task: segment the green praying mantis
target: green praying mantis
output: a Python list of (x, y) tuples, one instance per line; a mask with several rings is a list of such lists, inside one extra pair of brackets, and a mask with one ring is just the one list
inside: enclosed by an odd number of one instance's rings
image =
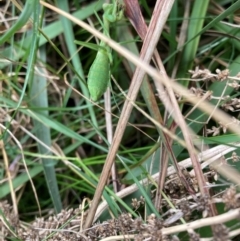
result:
[[(98, 47), (98, 51), (96, 56), (89, 70), (88, 76), (88, 80), (87, 84), (90, 95), (91, 101), (97, 101), (105, 92), (110, 82), (111, 73), (110, 72), (110, 67), (113, 61), (112, 56), (111, 49), (105, 42), (101, 41)], [(111, 23), (115, 22), (121, 19), (123, 15), (123, 11), (121, 9), (119, 12), (119, 3), (115, 2), (111, 4), (103, 3), (103, 12), (104, 10), (103, 19), (103, 33), (108, 37), (110, 37), (109, 31)]]

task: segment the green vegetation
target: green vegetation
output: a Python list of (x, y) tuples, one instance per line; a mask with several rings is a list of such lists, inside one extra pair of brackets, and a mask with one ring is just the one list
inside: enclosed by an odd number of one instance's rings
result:
[[(153, 1), (111, 1), (107, 4), (103, 1), (68, 1), (56, 0), (54, 6), (42, 1), (33, 0), (1, 2), (0, 69), (1, 88), (0, 103), (1, 117), (0, 130), (1, 134), (0, 145), (2, 161), (0, 165), (0, 225), (2, 232), (0, 236), (3, 240), (75, 240), (98, 240), (116, 235), (120, 239), (150, 240), (154, 238), (176, 240), (238, 240), (240, 233), (239, 220), (239, 186), (240, 182), (239, 141), (240, 132), (239, 121), (240, 39), (239, 18), (240, 0), (196, 1), (164, 0), (156, 2), (156, 9)], [(101, 223), (86, 232), (98, 219)], [(111, 91), (107, 90), (108, 84), (111, 77)]]

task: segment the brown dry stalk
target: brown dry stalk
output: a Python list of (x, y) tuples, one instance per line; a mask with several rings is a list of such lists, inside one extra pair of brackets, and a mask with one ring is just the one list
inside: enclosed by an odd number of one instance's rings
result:
[[(196, 162), (196, 153), (190, 150), (194, 150), (194, 146), (191, 140), (189, 132), (183, 116), (182, 115), (177, 102), (173, 91), (171, 87), (167, 87), (168, 93), (166, 95), (163, 84), (155, 80), (156, 87), (161, 94), (159, 96), (170, 114), (174, 109), (176, 114), (173, 114), (175, 121), (180, 123), (179, 125), (183, 132), (187, 143), (189, 155), (193, 158), (193, 166), (197, 168), (199, 174), (197, 177), (201, 192), (208, 195), (208, 189), (204, 190), (205, 182), (204, 178), (199, 166)], [(170, 155), (179, 177), (190, 194), (194, 194), (194, 192), (189, 185), (184, 176), (181, 169), (179, 167), (176, 159), (171, 149), (171, 141), (166, 134), (162, 134), (167, 152), (162, 152), (161, 160), (162, 164), (159, 166), (161, 167), (159, 171), (160, 172), (156, 197), (155, 206), (159, 211), (161, 204), (161, 194), (160, 194), (164, 184), (168, 162), (168, 155)], [(141, 13), (139, 5), (137, 0), (125, 0), (125, 7), (127, 16), (142, 39), (143, 41), (147, 33), (147, 26)], [(158, 67), (166, 79), (168, 77), (160, 57), (156, 49), (154, 52), (154, 58), (156, 61)], [(169, 100), (169, 96), (171, 97), (171, 101)], [(163, 121), (161, 124), (164, 125)]]
[[(134, 100), (138, 92), (144, 72), (145, 71), (153, 77), (157, 82), (161, 82), (166, 85), (170, 85), (175, 91), (186, 98), (186, 100), (196, 105), (199, 101), (199, 98), (193, 98), (190, 91), (187, 90), (176, 82), (169, 82), (169, 79), (165, 78), (153, 68), (147, 64), (151, 57), (153, 52), (153, 50), (149, 48), (142, 51), (141, 56), (141, 60), (122, 47), (121, 46), (97, 31), (93, 29), (88, 25), (82, 21), (73, 17), (73, 16), (50, 5), (45, 2), (40, 1), (41, 4), (53, 10), (66, 17), (72, 21), (85, 29), (107, 43), (111, 47), (138, 66), (136, 73), (135, 71), (134, 79), (136, 79), (140, 82), (133, 82), (129, 90), (128, 98)], [(117, 128), (114, 139), (107, 158), (106, 165), (108, 166), (107, 170), (111, 170), (111, 163), (115, 158), (121, 138), (127, 122), (130, 113), (132, 108), (130, 107), (128, 102), (125, 102), (124, 110), (121, 114), (120, 124)], [(155, 30), (154, 33), (150, 32), (151, 28), (149, 30), (147, 37), (146, 37), (148, 45), (153, 44), (151, 46), (155, 47), (157, 41), (158, 41), (161, 30), (163, 26), (165, 17), (161, 15), (161, 11), (156, 11), (157, 15), (162, 17), (161, 22), (156, 24), (151, 22), (150, 27)], [(216, 109), (213, 116), (215, 120), (220, 121), (224, 124), (228, 123), (232, 121), (230, 117), (222, 111)], [(101, 188), (96, 191), (97, 196), (94, 200), (94, 209), (89, 210), (94, 214), (99, 201), (102, 194), (102, 191), (105, 185), (104, 179), (100, 179), (101, 183), (98, 184)], [(215, 107), (211, 104), (206, 102), (199, 104), (199, 108), (205, 112), (211, 114)], [(240, 135), (240, 128), (235, 122), (228, 129)], [(164, 15), (166, 15), (170, 12), (167, 11), (171, 8), (172, 1), (165, 1), (164, 4), (165, 4)]]
[(142, 40), (144, 40), (147, 32), (147, 26), (142, 15), (138, 1), (139, 0), (124, 0), (125, 6), (125, 13), (128, 18)]
[[(113, 163), (125, 129), (128, 120), (133, 107), (131, 103), (126, 100), (120, 117), (119, 122), (114, 135), (113, 141), (111, 146), (97, 187), (89, 212), (85, 225), (85, 229), (90, 227), (94, 217), (96, 211), (105, 186), (108, 178), (109, 173)], [(172, 6), (173, 0), (170, 1), (162, 0), (156, 3), (153, 15), (158, 16), (158, 20), (154, 17), (150, 23), (149, 30), (146, 36), (141, 53), (140, 57), (144, 62), (149, 63), (151, 59), (156, 45), (158, 41), (164, 25)], [(135, 71), (131, 85), (129, 89), (128, 97), (133, 101), (136, 99), (139, 90), (144, 76), (145, 75), (145, 71), (138, 67)]]

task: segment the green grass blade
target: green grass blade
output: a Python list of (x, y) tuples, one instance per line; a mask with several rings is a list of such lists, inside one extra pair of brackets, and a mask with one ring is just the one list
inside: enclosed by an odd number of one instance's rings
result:
[(141, 193), (144, 198), (146, 203), (148, 206), (149, 210), (155, 214), (158, 218), (160, 218), (160, 214), (159, 213), (154, 206), (154, 205), (149, 196), (149, 195), (143, 187), (139, 182), (138, 180), (132, 172), (124, 162), (123, 160), (122, 163), (123, 165), (131, 176), (134, 181), (134, 182), (138, 187)]
[[(7, 47), (2, 50), (1, 53), (1, 58), (4, 58), (9, 59), (13, 61), (18, 61), (25, 53), (32, 41), (32, 35), (27, 36), (29, 37), (24, 38), (18, 42), (16, 42), (14, 46)], [(61, 21), (54, 21), (56, 22), (50, 24), (42, 29), (43, 32), (47, 35), (49, 39), (53, 39), (59, 35), (64, 31), (64, 29), (61, 23)], [(86, 19), (88, 17), (94, 13), (94, 9), (98, 12), (100, 8), (101, 10), (101, 5), (98, 4), (97, 7), (95, 2), (93, 2), (85, 7), (73, 13), (73, 16), (82, 20)], [(41, 46), (47, 43), (49, 41), (43, 36), (41, 36), (39, 40), (39, 46)], [(11, 65), (12, 63), (8, 61), (4, 62), (0, 62), (0, 69), (2, 69), (7, 66)], [(15, 53), (13, 58), (11, 58), (11, 53), (13, 52)], [(99, 1), (102, 3), (103, 1), (104, 0)], [(33, 0), (29, 0), (29, 2), (31, 1)]]
[[(60, 19), (63, 26), (64, 32), (63, 32), (65, 39), (65, 40), (74, 68), (78, 73), (78, 74), (82, 80), (83, 79), (86, 83), (84, 73), (82, 66), (81, 61), (79, 54), (75, 54), (77, 53), (77, 48), (74, 42), (75, 39), (73, 31), (73, 26), (72, 22), (68, 19), (60, 15)], [(56, 2), (58, 7), (63, 10), (69, 12), (69, 8), (68, 3), (67, 1), (57, 0)], [(98, 125), (98, 123), (95, 114), (93, 110), (93, 106), (89, 105), (88, 109), (90, 114), (91, 119), (94, 124), (94, 125)], [(89, 99), (89, 92), (87, 88), (83, 82), (79, 80), (79, 83), (83, 92), (84, 96), (88, 97)]]
[(12, 35), (26, 24), (30, 17), (33, 12), (36, 5), (36, 2), (33, 0), (27, 0), (27, 3), (26, 1), (25, 6), (21, 14), (14, 25), (6, 32), (0, 38), (0, 45), (2, 45), (2, 44), (10, 39)]
[[(27, 173), (23, 173), (14, 178), (12, 182), (14, 190), (15, 189), (17, 189), (28, 182), (29, 182), (29, 177)], [(31, 178), (33, 178), (37, 175), (41, 173), (43, 170), (43, 169), (42, 165), (36, 165), (33, 167), (29, 167), (28, 171)], [(9, 194), (10, 194), (10, 187), (8, 181), (0, 186), (0, 199), (4, 198), (5, 197)]]
[[(36, 60), (36, 54), (38, 50), (38, 33), (40, 9), (40, 5), (37, 0), (34, 10), (34, 25), (33, 32), (34, 30), (32, 45), (30, 51), (29, 63), (29, 68), (31, 72), (26, 76), (27, 80), (26, 83), (30, 82), (29, 92), (30, 102), (31, 106), (38, 107), (48, 107), (47, 79), (43, 76), (39, 76), (34, 74), (34, 68)], [(62, 206), (56, 177), (55, 168), (56, 160), (50, 159), (42, 159), (42, 164), (44, 169), (45, 179), (47, 183), (48, 189), (56, 212), (60, 212), (62, 210)], [(33, 122), (36, 129), (36, 137), (44, 143), (49, 146), (51, 146), (51, 138), (50, 129), (42, 123), (35, 119)], [(38, 143), (38, 150), (40, 154), (48, 154), (49, 152), (45, 147)], [(40, 58), (42, 62), (46, 62), (46, 56), (45, 49), (42, 47), (40, 50)], [(40, 112), (44, 113), (47, 117), (49, 111), (45, 110)], [(46, 69), (42, 69), (43, 72)]]
[[(197, 0), (192, 3), (194, 4), (189, 23), (187, 41), (191, 40), (186, 46), (183, 53), (183, 57), (181, 62), (182, 64), (179, 75), (180, 78), (186, 75), (187, 71), (192, 68), (193, 64), (194, 57), (196, 56), (196, 52), (199, 44), (200, 37), (199, 33), (201, 30), (203, 26), (205, 20), (207, 9), (209, 4), (209, 0), (201, 1), (203, 0)], [(185, 86), (187, 83), (189, 82), (185, 82)]]

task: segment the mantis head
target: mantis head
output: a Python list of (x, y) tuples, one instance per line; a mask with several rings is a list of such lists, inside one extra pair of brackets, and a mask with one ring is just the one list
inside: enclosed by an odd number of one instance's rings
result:
[(112, 22), (113, 24), (113, 22), (121, 20), (123, 17), (123, 10), (121, 5), (117, 3), (110, 4), (106, 3), (104, 3), (103, 6), (104, 14), (104, 18), (110, 22)]

